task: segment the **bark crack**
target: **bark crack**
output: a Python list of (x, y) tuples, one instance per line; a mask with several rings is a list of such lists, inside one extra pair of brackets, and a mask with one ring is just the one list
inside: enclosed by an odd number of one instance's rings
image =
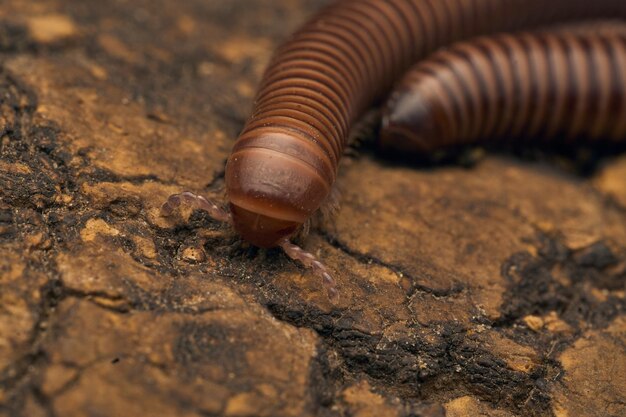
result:
[(452, 287), (448, 289), (442, 289), (432, 288), (418, 283), (419, 279), (399, 265), (395, 265), (370, 254), (365, 254), (353, 249), (348, 245), (326, 231), (320, 229), (318, 233), (328, 244), (361, 263), (365, 265), (369, 265), (373, 264), (387, 269), (402, 277), (407, 278), (411, 283), (411, 289), (407, 295), (407, 298), (410, 298), (417, 293), (423, 293), (443, 298), (456, 295), (463, 292), (466, 288), (463, 284), (458, 282)]

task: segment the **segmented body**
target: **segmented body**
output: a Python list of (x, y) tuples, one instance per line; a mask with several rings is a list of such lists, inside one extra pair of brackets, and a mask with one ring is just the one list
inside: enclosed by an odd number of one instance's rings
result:
[(329, 196), (351, 125), (371, 103), (386, 92), (396, 78), (414, 62), (440, 47), (470, 36), (521, 29), (555, 22), (598, 16), (626, 16), (626, 0), (342, 0), (322, 11), (278, 49), (265, 74), (255, 101), (253, 113), (235, 144), (226, 167), (226, 184), (234, 226), (243, 238), (258, 246), (270, 248), (292, 235), (320, 206)]
[(626, 139), (626, 36), (617, 34), (573, 34), (560, 31), (484, 37), (468, 42), (459, 43), (430, 57), (410, 70), (389, 99), (383, 118), (382, 142), (385, 147), (426, 152), (436, 148), (471, 142), (480, 139), (514, 139), (518, 137), (571, 140), (575, 138), (621, 140)]

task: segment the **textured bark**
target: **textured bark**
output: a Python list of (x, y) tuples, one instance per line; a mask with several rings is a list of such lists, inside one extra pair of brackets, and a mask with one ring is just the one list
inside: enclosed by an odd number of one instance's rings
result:
[[(572, 158), (555, 152), (536, 158), (489, 152), (469, 169), (455, 164), (405, 164), (381, 158), (366, 148), (343, 164), (339, 180), (342, 210), (303, 240), (306, 248), (316, 253), (335, 274), (342, 297), (337, 306), (330, 305), (317, 279), (275, 250), (259, 251), (242, 244), (233, 233), (198, 211), (167, 220), (159, 216), (159, 206), (169, 194), (186, 189), (221, 199), (224, 160), (250, 108), (255, 86), (274, 47), (324, 1), (215, 0), (45, 1), (4, 0), (0, 5), (0, 411), (1, 416), (399, 416), (626, 416), (626, 157)], [(596, 168), (583, 177), (562, 166), (587, 167), (587, 160)]]

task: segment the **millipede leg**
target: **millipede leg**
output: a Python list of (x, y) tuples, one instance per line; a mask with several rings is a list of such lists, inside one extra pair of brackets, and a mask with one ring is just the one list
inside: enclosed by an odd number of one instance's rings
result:
[(171, 195), (161, 207), (161, 214), (164, 216), (169, 216), (182, 204), (187, 204), (193, 207), (207, 212), (212, 219), (221, 222), (232, 223), (232, 218), (230, 213), (213, 202), (202, 196), (189, 192), (183, 192), (183, 193)]
[(326, 267), (310, 253), (305, 251), (301, 248), (291, 242), (287, 238), (278, 245), (284, 250), (288, 257), (303, 264), (305, 267), (309, 268), (322, 279), (322, 284), (327, 292), (328, 297), (332, 302), (337, 301), (339, 294), (335, 284), (335, 281)]

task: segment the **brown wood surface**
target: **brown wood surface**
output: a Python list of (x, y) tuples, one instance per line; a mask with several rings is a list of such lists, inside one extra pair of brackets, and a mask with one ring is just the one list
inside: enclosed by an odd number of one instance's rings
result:
[(1, 417), (245, 416), (494, 416), (626, 416), (626, 156), (604, 157), (590, 176), (582, 176), (560, 166), (561, 156), (533, 159), (489, 153), (473, 166), (398, 164), (366, 150), (343, 163), (339, 181), (343, 205), (338, 217), (325, 222), (303, 242), (334, 271), (342, 297), (337, 306), (328, 303), (316, 277), (275, 251), (257, 251), (242, 244), (232, 232), (196, 211), (169, 220), (159, 217), (159, 206), (169, 194), (187, 189), (220, 199), (224, 161), (250, 107), (255, 87), (273, 48), (324, 2), (309, 0), (3, 0), (0, 4), (0, 413)]

